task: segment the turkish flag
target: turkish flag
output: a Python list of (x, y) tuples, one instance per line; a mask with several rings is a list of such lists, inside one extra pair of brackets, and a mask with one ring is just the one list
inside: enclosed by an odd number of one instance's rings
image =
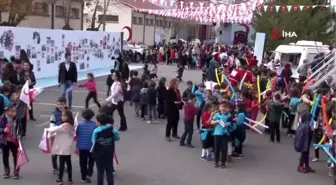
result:
[(29, 81), (26, 81), (26, 82), (22, 88), (21, 90), (20, 99), (22, 101), (26, 104), (29, 110), (31, 109), (30, 104), (31, 101), (29, 93)]
[(18, 140), (18, 151), (16, 159), (17, 166), (16, 164), (16, 169), (18, 169), (25, 164), (29, 162), (29, 160), (25, 151), (20, 140)]
[(78, 124), (78, 118), (79, 112), (78, 112), (75, 117), (74, 120), (74, 126), (75, 132), (74, 137), (74, 141), (77, 141), (77, 135), (76, 135)]

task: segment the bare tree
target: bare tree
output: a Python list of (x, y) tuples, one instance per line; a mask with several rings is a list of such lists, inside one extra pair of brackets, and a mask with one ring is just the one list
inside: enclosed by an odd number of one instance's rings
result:
[[(12, 26), (16, 26), (28, 16), (30, 15), (33, 9), (33, 5), (32, 7), (33, 0), (0, 0), (0, 24), (3, 25)], [(1, 12), (8, 12), (8, 17), (7, 21), (2, 21), (1, 18)]]
[(86, 30), (97, 31), (98, 31), (103, 24), (103, 29), (105, 32), (106, 20), (106, 15), (108, 11), (108, 8), (112, 6), (113, 5), (117, 5), (119, 2), (119, 0), (88, 0), (85, 2), (86, 14), (87, 14), (86, 23), (90, 24), (89, 25), (89, 28)]
[(65, 24), (63, 28), (65, 30), (73, 30), (73, 28), (71, 28), (70, 24), (71, 12), (72, 8), (72, 4), (73, 0), (66, 0), (67, 3), (66, 4), (64, 0), (63, 3), (65, 4), (64, 7), (66, 7), (65, 14), (64, 18)]

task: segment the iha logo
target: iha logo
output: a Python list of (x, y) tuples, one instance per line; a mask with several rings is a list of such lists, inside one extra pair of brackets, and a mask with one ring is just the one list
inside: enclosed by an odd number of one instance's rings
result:
[(277, 29), (273, 29), (271, 35), (272, 33), (272, 36), (273, 38), (278, 40), (284, 38), (288, 38), (297, 37), (297, 34), (294, 32), (288, 31)]

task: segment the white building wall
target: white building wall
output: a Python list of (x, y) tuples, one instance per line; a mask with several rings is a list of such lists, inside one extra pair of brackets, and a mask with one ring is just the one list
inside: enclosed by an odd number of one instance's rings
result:
[[(43, 28), (51, 29), (51, 5), (49, 5), (49, 14), (47, 15), (35, 15), (33, 14), (26, 17), (18, 26), (21, 27)], [(79, 9), (80, 15), (79, 17), (74, 19), (72, 17), (70, 20), (70, 27), (76, 30), (80, 30), (82, 26), (81, 16), (82, 12), (82, 3), (78, 1), (73, 1), (71, 7), (74, 8)], [(65, 24), (65, 18), (63, 18), (55, 16), (54, 21), (54, 28), (57, 29), (62, 29)], [(56, 1), (55, 6), (60, 5), (58, 6), (63, 6), (67, 7), (67, 3), (66, 0), (60, 0)], [(4, 12), (0, 15), (2, 15), (2, 21), (4, 21), (8, 19), (8, 13)], [(47, 0), (35, 0), (35, 2), (44, 2), (48, 3), (51, 1)]]

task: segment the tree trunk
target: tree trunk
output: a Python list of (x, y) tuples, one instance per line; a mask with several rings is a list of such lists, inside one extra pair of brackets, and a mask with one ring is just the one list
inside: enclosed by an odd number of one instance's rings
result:
[(99, 3), (99, 1), (97, 1), (96, 4), (92, 17), (91, 24), (91, 29), (95, 29), (96, 17), (98, 7)]
[(53, 1), (51, 4), (51, 29), (54, 29), (55, 25), (55, 4)]

